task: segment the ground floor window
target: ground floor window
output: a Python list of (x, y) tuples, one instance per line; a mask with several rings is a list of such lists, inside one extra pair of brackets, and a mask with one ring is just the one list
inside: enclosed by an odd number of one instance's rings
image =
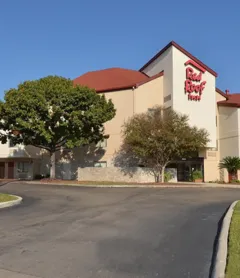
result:
[(100, 162), (95, 162), (94, 165), (94, 167), (98, 167), (102, 168), (107, 167), (107, 162), (105, 161), (98, 161)]
[(18, 171), (22, 173), (27, 173), (28, 172), (30, 167), (30, 163), (28, 162), (18, 162)]

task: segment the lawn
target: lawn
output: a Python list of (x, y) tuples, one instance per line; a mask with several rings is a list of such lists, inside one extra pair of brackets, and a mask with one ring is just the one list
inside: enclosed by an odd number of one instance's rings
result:
[(1, 194), (0, 192), (0, 203), (5, 202), (12, 201), (18, 199), (14, 196), (13, 196), (6, 194)]
[(230, 227), (229, 237), (228, 244), (228, 256), (226, 272), (226, 277), (229, 278), (239, 278), (240, 276), (240, 202), (238, 202), (234, 209), (234, 210)]

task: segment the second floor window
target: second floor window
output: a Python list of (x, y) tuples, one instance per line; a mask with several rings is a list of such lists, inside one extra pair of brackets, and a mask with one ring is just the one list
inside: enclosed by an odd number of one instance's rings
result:
[(103, 140), (98, 142), (96, 145), (97, 148), (106, 148), (107, 146), (107, 139), (103, 139)]
[(12, 148), (16, 146), (10, 138), (9, 143), (9, 148)]

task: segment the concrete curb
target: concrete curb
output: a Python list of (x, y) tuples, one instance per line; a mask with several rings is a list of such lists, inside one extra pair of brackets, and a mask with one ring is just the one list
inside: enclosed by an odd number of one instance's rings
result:
[[(125, 184), (121, 185), (121, 184), (117, 185), (117, 184), (112, 185), (96, 184), (95, 185), (91, 184), (85, 184), (57, 183), (53, 183), (29, 181), (23, 181), (23, 183), (27, 184), (48, 185), (63, 186), (82, 187), (103, 188), (180, 188), (178, 189), (185, 188), (213, 188), (240, 189), (240, 184), (238, 185), (233, 184), (233, 185), (229, 184), (225, 184), (203, 183), (198, 184), (192, 183), (189, 184), (179, 183), (179, 185), (168, 184), (160, 185), (156, 185), (152, 184), (148, 185), (142, 184), (135, 184), (137, 185), (131, 184)], [(19, 183), (19, 181), (17, 182), (13, 182), (15, 183)]]
[(11, 207), (18, 205), (22, 202), (22, 197), (21, 197), (14, 195), (9, 195), (17, 198), (17, 199), (12, 201), (4, 202), (0, 203), (0, 209), (4, 208)]
[(217, 244), (217, 247), (215, 259), (213, 267), (213, 271), (211, 277), (212, 278), (224, 278), (225, 276), (225, 272), (227, 260), (228, 250), (228, 238), (231, 221), (232, 216), (234, 208), (238, 201), (236, 201), (231, 204), (223, 220), (221, 229)]

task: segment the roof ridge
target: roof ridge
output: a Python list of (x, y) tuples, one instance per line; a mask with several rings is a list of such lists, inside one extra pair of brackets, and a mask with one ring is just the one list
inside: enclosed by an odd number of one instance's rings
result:
[(219, 75), (215, 72), (215, 71), (210, 68), (205, 64), (202, 62), (197, 58), (174, 41), (172, 41), (169, 43), (163, 48), (154, 56), (143, 66), (141, 67), (139, 71), (141, 72), (142, 71), (155, 60), (163, 54), (169, 47), (173, 46), (190, 58), (196, 62), (209, 72), (216, 77)]

